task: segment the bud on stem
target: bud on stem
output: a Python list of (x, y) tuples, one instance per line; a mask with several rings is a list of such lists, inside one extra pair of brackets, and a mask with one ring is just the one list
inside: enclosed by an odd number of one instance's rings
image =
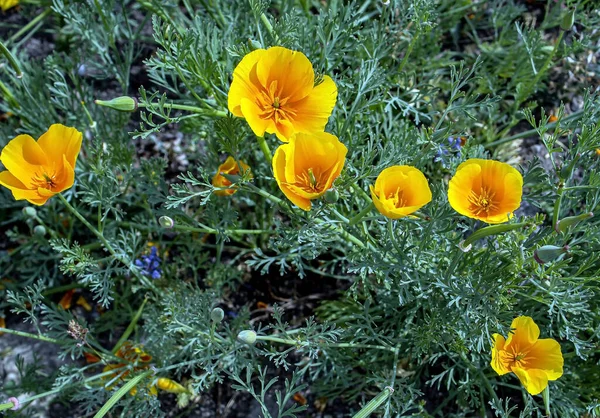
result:
[(534, 251), (533, 258), (540, 264), (544, 264), (548, 262), (560, 260), (564, 254), (568, 252), (570, 246), (566, 245), (564, 247), (560, 247), (552, 245), (544, 245)]
[(594, 216), (592, 212), (581, 214), (576, 216), (566, 217), (559, 221), (554, 225), (555, 231), (559, 233), (564, 232), (571, 226), (575, 225), (582, 221), (586, 220)]
[(115, 110), (125, 112), (133, 112), (137, 110), (138, 104), (136, 99), (128, 96), (121, 96), (108, 101), (99, 100), (95, 100), (96, 104), (101, 106), (108, 107)]
[(488, 236), (495, 235), (522, 228), (530, 225), (530, 222), (521, 222), (523, 223), (509, 224), (495, 225), (482, 228), (478, 230), (472, 234), (465, 240), (460, 243), (459, 247), (462, 251), (466, 252), (470, 251), (472, 243), (478, 240)]

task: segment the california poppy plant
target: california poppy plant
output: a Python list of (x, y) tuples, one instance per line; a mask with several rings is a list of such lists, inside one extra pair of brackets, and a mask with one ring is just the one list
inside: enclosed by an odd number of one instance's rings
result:
[(215, 190), (214, 194), (221, 196), (232, 195), (237, 191), (235, 187), (230, 187), (233, 183), (223, 176), (222, 173), (229, 175), (237, 175), (250, 169), (248, 165), (241, 161), (237, 162), (233, 157), (229, 156), (224, 163), (220, 165), (215, 175), (212, 180), (213, 187), (228, 188), (223, 190)]
[(303, 53), (280, 47), (272, 47), (268, 49), (258, 49), (246, 55), (234, 70), (232, 81), (228, 96), (228, 108), (233, 115), (245, 118), (253, 132), (258, 136), (264, 136), (265, 132), (275, 133), (280, 140), (287, 142), (292, 135), (298, 132), (307, 133), (323, 131), (337, 99), (337, 87), (331, 78), (325, 75), (320, 83), (316, 85), (314, 71), (311, 63)]
[(0, 171), (0, 184), (11, 190), (15, 200), (25, 200), (36, 205), (43, 205), (52, 196), (72, 187), (74, 180), (74, 173), (77, 157), (80, 151), (82, 140), (82, 134), (74, 128), (68, 127), (58, 124), (54, 124), (41, 136), (37, 142), (29, 135), (20, 135), (13, 139), (5, 146), (0, 155), (0, 160), (8, 171)]
[(376, 180), (374, 187), (370, 185), (371, 196), (374, 204), (378, 211), (385, 216), (392, 219), (397, 219), (409, 215), (431, 201), (432, 195), (427, 180), (421, 171), (416, 168), (411, 166), (404, 165), (388, 167), (381, 172)]
[(498, 334), (493, 334), (493, 341), (491, 366), (500, 376), (512, 372), (517, 376), (527, 391), (533, 395), (541, 393), (547, 386), (549, 380), (556, 380), (562, 376), (564, 361), (559, 343), (553, 339), (539, 339), (540, 330), (531, 317), (521, 316), (514, 319), (511, 325), (511, 332), (507, 339)]
[(459, 213), (468, 217), (481, 220), (490, 224), (496, 224), (506, 222), (512, 217), (514, 212), (521, 204), (523, 181), (521, 174), (514, 168), (508, 164), (492, 160), (474, 159), (469, 159), (459, 166), (454, 176), (449, 182), (448, 199), (451, 206)]
[(347, 148), (332, 134), (321, 132), (322, 133), (306, 134), (300, 133), (290, 138), (290, 142), (279, 147), (276, 151), (272, 160), (274, 176), (280, 188), (287, 198), (303, 210), (307, 211), (311, 209), (311, 200), (321, 197), (331, 186), (342, 170), (347, 152)]

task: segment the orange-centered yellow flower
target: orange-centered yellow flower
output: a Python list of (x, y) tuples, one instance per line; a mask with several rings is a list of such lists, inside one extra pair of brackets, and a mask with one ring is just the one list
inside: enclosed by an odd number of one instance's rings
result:
[(237, 162), (232, 156), (229, 156), (224, 163), (220, 165), (215, 175), (212, 180), (212, 184), (213, 186), (222, 188), (229, 187), (228, 189), (222, 190), (215, 190), (214, 194), (221, 196), (231, 195), (237, 192), (236, 187), (231, 187), (232, 183), (220, 173), (223, 173), (229, 175), (239, 175), (241, 171), (244, 173), (250, 169), (248, 165), (241, 161)]
[(519, 208), (521, 202), (523, 182), (522, 176), (516, 169), (505, 163), (491, 160), (475, 159), (469, 159), (459, 166), (454, 176), (449, 182), (448, 199), (451, 206), (459, 213), (468, 217), (481, 220), (490, 224), (494, 224), (506, 222), (513, 216), (512, 212)]
[(236, 116), (245, 118), (255, 135), (262, 136), (266, 133), (275, 133), (280, 140), (287, 142), (292, 135), (298, 132), (307, 133), (323, 131), (337, 99), (337, 88), (330, 76), (324, 76), (321, 82), (315, 86), (315, 77), (311, 62), (303, 53), (280, 47), (272, 47), (266, 50), (259, 49), (247, 54), (236, 67), (228, 96), (228, 109)]
[(432, 195), (427, 180), (421, 171), (416, 168), (411, 166), (404, 165), (389, 167), (383, 170), (376, 179), (375, 186), (370, 186), (371, 196), (374, 204), (378, 211), (385, 216), (392, 219), (397, 219), (409, 215), (431, 201)]
[(19, 4), (19, 0), (0, 0), (0, 9), (2, 9), (2, 11), (6, 11), (15, 6)]
[(13, 139), (5, 146), (0, 155), (0, 160), (7, 170), (0, 172), (0, 184), (11, 190), (15, 200), (26, 200), (35, 205), (43, 205), (50, 197), (71, 187), (74, 182), (74, 173), (77, 157), (80, 151), (82, 140), (82, 134), (74, 128), (68, 127), (58, 124), (54, 124), (41, 136), (37, 142), (29, 135), (20, 135)]
[(309, 134), (300, 133), (291, 137), (289, 143), (280, 146), (276, 151), (272, 160), (274, 176), (280, 188), (289, 200), (305, 211), (311, 210), (311, 200), (321, 197), (332, 185), (341, 172), (344, 165), (347, 149), (334, 135), (325, 132)]
[(540, 330), (531, 317), (521, 316), (514, 319), (511, 325), (511, 333), (507, 339), (498, 334), (493, 334), (493, 341), (491, 366), (500, 376), (511, 372), (515, 373), (527, 391), (533, 395), (541, 393), (547, 386), (549, 380), (556, 380), (562, 376), (564, 362), (559, 343), (553, 339), (539, 339)]

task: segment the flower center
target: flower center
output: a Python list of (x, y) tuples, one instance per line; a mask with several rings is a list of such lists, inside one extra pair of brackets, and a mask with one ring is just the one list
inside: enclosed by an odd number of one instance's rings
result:
[(405, 200), (403, 195), (403, 191), (398, 188), (395, 193), (390, 193), (387, 197), (387, 199), (392, 201), (393, 205), (397, 208), (401, 208), (406, 206), (406, 200)]
[(468, 198), (471, 205), (470, 209), (474, 215), (479, 215), (483, 213), (487, 216), (497, 208), (497, 206), (493, 199), (496, 193), (487, 188), (482, 186), (478, 195), (473, 190)]
[(286, 105), (289, 99), (286, 97), (281, 97), (281, 93), (282, 93), (278, 87), (277, 79), (269, 85), (268, 89), (264, 88), (263, 87), (261, 96), (258, 97), (258, 106), (262, 109), (262, 113), (260, 115), (261, 119), (270, 119), (275, 121), (275, 123), (280, 123), (280, 121), (289, 119), (291, 115), (292, 117), (297, 113)]
[(296, 186), (310, 193), (319, 193), (323, 190), (321, 184), (323, 184), (322, 177), (322, 173), (317, 176), (312, 168), (309, 168), (307, 171), (302, 173), (296, 177)]
[(35, 186), (41, 188), (51, 190), (56, 187), (56, 173), (54, 170), (51, 175), (43, 169), (42, 174), (36, 172), (32, 180)]

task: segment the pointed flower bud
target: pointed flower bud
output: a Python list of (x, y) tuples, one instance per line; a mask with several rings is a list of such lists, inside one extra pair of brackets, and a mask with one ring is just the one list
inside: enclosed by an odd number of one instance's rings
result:
[(170, 229), (174, 227), (174, 221), (171, 217), (167, 216), (161, 216), (158, 221), (161, 227), (168, 229)]
[(262, 49), (261, 43), (257, 41), (249, 38), (248, 40), (248, 44), (251, 50), (254, 51), (260, 49)]
[(563, 17), (560, 26), (562, 30), (567, 31), (571, 29), (574, 23), (575, 19), (575, 10), (574, 10), (567, 12)]
[(136, 99), (128, 96), (121, 96), (108, 101), (100, 100), (95, 100), (96, 104), (101, 106), (108, 107), (115, 110), (125, 112), (135, 112), (138, 108), (138, 104)]
[(535, 250), (533, 256), (536, 262), (540, 264), (544, 264), (548, 262), (560, 260), (564, 254), (568, 252), (570, 246), (566, 245), (564, 247), (560, 247), (552, 245), (545, 245)]
[(166, 378), (158, 378), (156, 386), (160, 389), (167, 392), (172, 393), (188, 393), (187, 389), (180, 384), (170, 379)]
[(239, 333), (237, 337), (238, 341), (242, 342), (248, 345), (254, 345), (256, 341), (257, 336), (255, 332), (251, 330), (244, 330)]
[(576, 216), (567, 217), (560, 220), (556, 223), (555, 228), (556, 232), (565, 232), (569, 227), (577, 224), (581, 221), (583, 221), (593, 217), (593, 212), (584, 213)]
[(224, 318), (224, 313), (223, 309), (216, 307), (218, 308), (214, 308), (211, 313), (211, 320), (216, 323), (220, 323)]

